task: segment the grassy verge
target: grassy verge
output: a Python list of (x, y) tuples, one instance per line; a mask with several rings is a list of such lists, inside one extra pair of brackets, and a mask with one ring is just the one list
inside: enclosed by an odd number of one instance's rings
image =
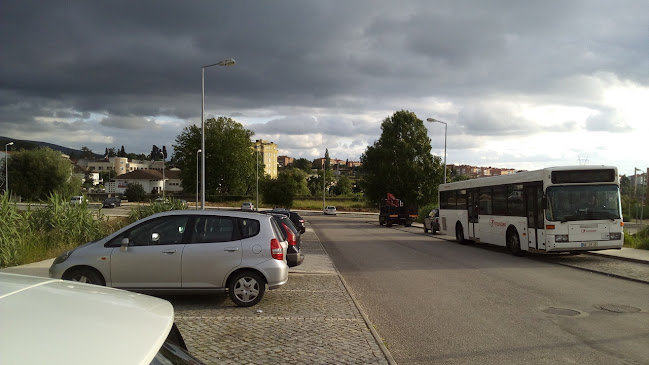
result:
[(624, 235), (624, 247), (649, 250), (649, 226), (648, 226), (636, 232), (636, 234), (632, 235), (625, 232)]

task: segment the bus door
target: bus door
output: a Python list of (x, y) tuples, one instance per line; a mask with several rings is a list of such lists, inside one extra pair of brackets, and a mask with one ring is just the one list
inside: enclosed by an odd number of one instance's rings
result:
[(479, 206), (478, 189), (472, 190), (467, 190), (468, 208), (468, 225), (469, 237), (467, 238), (474, 239), (479, 239), (480, 235), (480, 231), (478, 222)]
[(532, 183), (534, 184), (525, 185), (524, 190), (526, 202), (527, 222), (528, 230), (527, 235), (528, 247), (540, 250), (545, 250), (544, 225), (544, 208), (542, 204), (543, 196), (542, 183)]

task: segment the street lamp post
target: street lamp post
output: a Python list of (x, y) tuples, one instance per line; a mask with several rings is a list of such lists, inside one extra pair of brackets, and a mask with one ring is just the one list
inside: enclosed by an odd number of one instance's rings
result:
[(5, 184), (5, 192), (7, 193), (9, 192), (8, 177), (8, 146), (13, 145), (14, 145), (14, 142), (13, 141), (8, 143), (5, 146), (5, 165), (6, 169)]
[(255, 144), (256, 154), (256, 203), (255, 207), (256, 211), (258, 211), (259, 203), (259, 194), (258, 190), (259, 186), (259, 146)]
[(445, 122), (440, 121), (433, 118), (427, 118), (427, 121), (432, 123), (435, 122), (440, 123), (445, 125), (445, 136), (444, 141), (445, 139), (444, 150), (444, 183), (446, 183), (446, 169), (447, 143), (446, 145), (447, 137), (447, 123)]
[(205, 130), (204, 107), (204, 101), (205, 97), (204, 88), (204, 78), (205, 68), (216, 66), (231, 66), (236, 63), (234, 59), (225, 59), (217, 63), (209, 65), (203, 66), (201, 70), (202, 72), (202, 99), (201, 106), (202, 104), (201, 119), (201, 148), (202, 152), (201, 159), (201, 209), (205, 209), (205, 161), (206, 157), (205, 140)]
[(198, 209), (199, 191), (199, 159), (198, 155), (203, 151), (200, 149), (199, 148), (196, 152), (196, 163), (197, 167), (196, 172), (196, 202), (195, 206), (197, 210)]
[(323, 169), (323, 212), (324, 212), (326, 205), (326, 192), (325, 188), (326, 176), (326, 165)]
[(163, 201), (165, 198), (165, 160), (164, 154), (162, 151), (161, 153), (163, 158), (163, 163), (162, 165), (163, 169), (162, 180), (162, 195)]

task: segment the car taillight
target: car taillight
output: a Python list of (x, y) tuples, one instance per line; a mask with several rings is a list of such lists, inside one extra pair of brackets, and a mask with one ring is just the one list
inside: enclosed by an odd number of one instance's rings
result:
[(284, 252), (282, 247), (280, 243), (277, 239), (273, 238), (270, 243), (271, 249), (271, 256), (275, 259), (279, 260), (283, 260), (284, 258)]
[(285, 225), (287, 224), (282, 223), (287, 235), (288, 244), (294, 246), (297, 244), (295, 234)]
[(299, 219), (299, 223), (304, 223), (305, 221), (303, 219)]

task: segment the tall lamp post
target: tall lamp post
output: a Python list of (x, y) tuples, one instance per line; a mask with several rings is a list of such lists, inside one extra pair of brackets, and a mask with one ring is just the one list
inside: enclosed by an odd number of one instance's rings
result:
[(9, 193), (8, 176), (8, 146), (13, 145), (14, 145), (14, 142), (13, 141), (8, 143), (5, 146), (5, 165), (6, 169), (5, 184), (5, 192)]
[(162, 181), (162, 195), (163, 201), (165, 198), (165, 160), (164, 154), (162, 151), (161, 154), (163, 158), (163, 162), (162, 166), (163, 168)]
[(203, 151), (200, 149), (199, 148), (196, 152), (196, 163), (197, 167), (196, 172), (196, 202), (195, 206), (197, 210), (198, 209), (199, 191), (199, 159), (198, 155)]
[(445, 139), (444, 146), (444, 185), (446, 182), (446, 161), (447, 149), (446, 145), (447, 137), (447, 123), (445, 122), (440, 121), (433, 118), (427, 118), (427, 121), (433, 123), (433, 122), (440, 123), (445, 125), (445, 136), (444, 141)]
[(203, 66), (201, 70), (202, 72), (202, 99), (201, 106), (202, 104), (201, 119), (201, 148), (202, 152), (201, 159), (201, 209), (205, 209), (205, 158), (206, 154), (205, 143), (205, 130), (204, 107), (204, 100), (205, 96), (204, 89), (204, 80), (205, 68), (216, 66), (231, 66), (236, 63), (234, 59), (226, 59), (214, 64)]

